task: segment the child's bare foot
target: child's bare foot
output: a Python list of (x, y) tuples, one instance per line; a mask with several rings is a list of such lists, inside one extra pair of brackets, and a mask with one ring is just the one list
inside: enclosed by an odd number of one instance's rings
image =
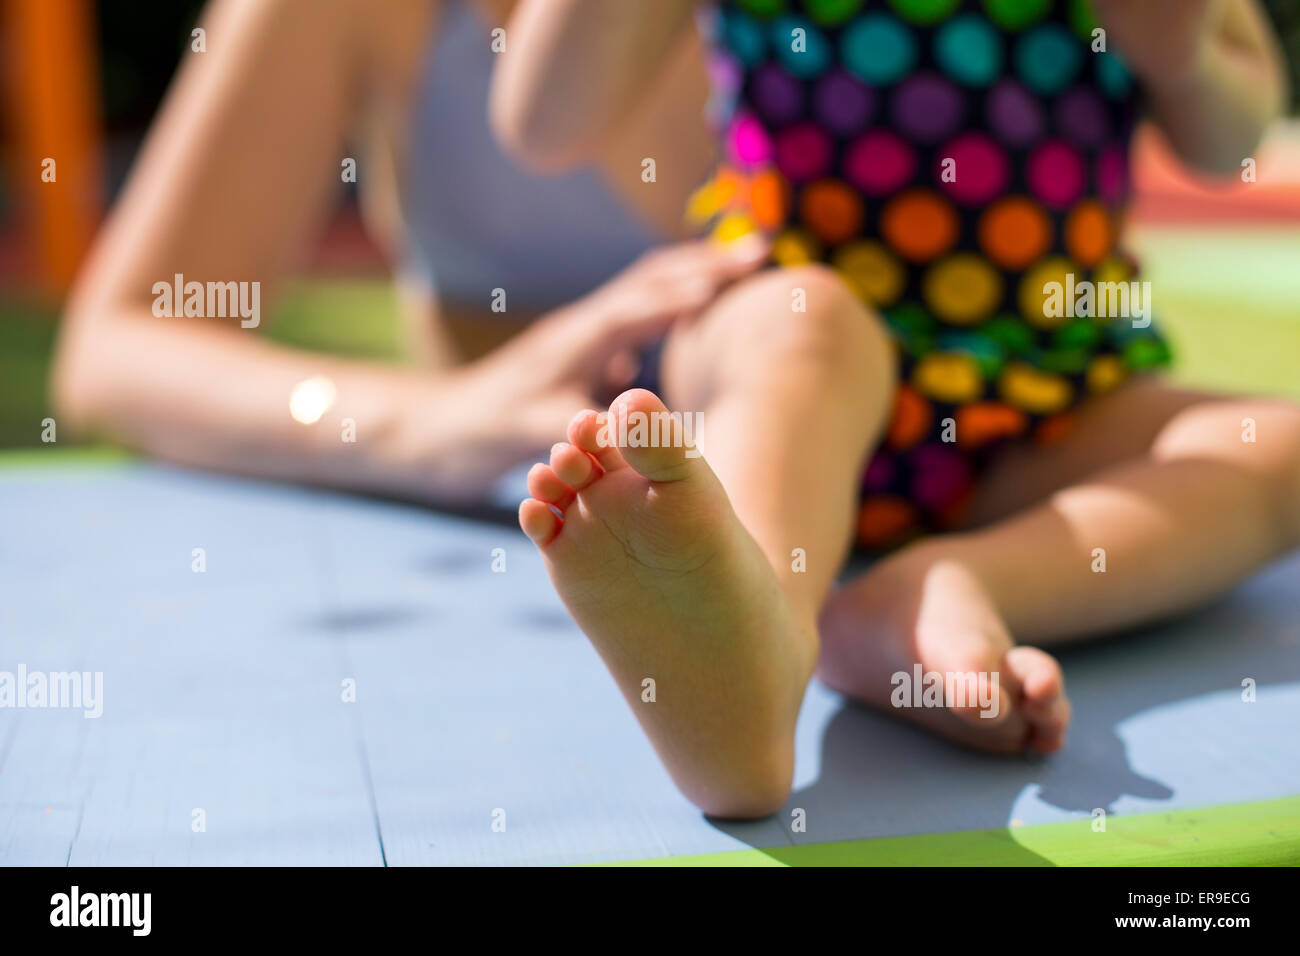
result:
[(570, 423), (567, 442), (554, 445), (549, 465), (536, 465), (529, 475), (530, 497), (520, 507), (520, 525), (540, 549), (554, 585), (580, 627), (594, 643), (682, 791), (706, 812), (724, 816), (761, 816), (778, 809), (787, 797), (792, 775), (794, 721), (817, 653), (814, 623), (797, 621), (765, 556), (737, 518), (719, 481), (694, 448), (660, 442), (658, 447), (634, 447), (636, 432), (603, 427), (623, 413), (634, 427), (637, 415), (667, 415), (665, 406), (654, 394), (637, 388), (618, 397), (607, 415), (584, 411)]
[[(915, 721), (963, 744), (994, 752), (1015, 753), (1025, 749), (1045, 754), (1061, 749), (1070, 714), (1060, 667), (1054, 658), (1035, 647), (1015, 646), (996, 608), (977, 578), (957, 561), (914, 560), (903, 554), (832, 594), (822, 618), (823, 654), (817, 671), (825, 683), (857, 699)], [(972, 675), (960, 689), (966, 692), (964, 707), (952, 694), (959, 689), (950, 675)], [(924, 695), (928, 675), (943, 675), (944, 689)], [(991, 676), (997, 675), (996, 695)], [(945, 706), (934, 706), (940, 696)]]

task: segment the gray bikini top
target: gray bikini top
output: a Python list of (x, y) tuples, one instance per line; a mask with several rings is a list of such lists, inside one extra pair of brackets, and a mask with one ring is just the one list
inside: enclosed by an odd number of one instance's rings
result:
[(506, 289), (506, 308), (548, 308), (568, 302), (592, 290), (656, 241), (650, 231), (625, 210), (593, 171), (554, 177), (532, 175), (516, 166), (498, 147), (487, 124), (486, 107), (493, 57), (488, 30), (463, 3), (449, 3), (422, 81), (410, 143), (404, 201), (407, 233), (404, 273), (442, 298), (461, 304), (491, 306), (494, 288)]

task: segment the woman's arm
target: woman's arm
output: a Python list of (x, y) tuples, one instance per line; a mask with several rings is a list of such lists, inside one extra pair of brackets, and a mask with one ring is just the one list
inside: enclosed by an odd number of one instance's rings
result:
[[(180, 273), (188, 282), (259, 282), (261, 305), (268, 308), (278, 281), (299, 256), (331, 207), (339, 179), (346, 135), (370, 96), (400, 95), (401, 63), (417, 64), (429, 34), (431, 3), (385, 3), (382, 17), (359, 0), (219, 0), (205, 13), (206, 53), (189, 52), (126, 188), (68, 302), (55, 371), (55, 403), (68, 422), (167, 459), (232, 471), (403, 492), (440, 484), (436, 468), (417, 479), (415, 465), (428, 463), (430, 446), (452, 440), (454, 428), (414, 422), (413, 409), (428, 408), (451, 387), (415, 373), (277, 348), (235, 319), (155, 317), (153, 286)], [(298, 424), (289, 415), (289, 398), (298, 382), (327, 375), (338, 392), (328, 414), (313, 426)], [(357, 443), (341, 441), (341, 418), (357, 421)]]
[[(328, 210), (344, 153), (344, 137), (356, 115), (382, 96), (401, 100), (420, 66), (436, 9), (425, 0), (392, 0), (376, 7), (363, 0), (219, 0), (205, 19), (207, 51), (186, 64), (150, 136), (123, 197), (99, 239), (66, 309), (53, 386), (59, 414), (72, 425), (97, 432), (156, 456), (213, 469), (422, 498), (469, 499), (482, 494), (486, 480), (554, 440), (623, 357), (708, 301), (721, 286), (760, 264), (762, 249), (720, 249), (701, 243), (676, 246), (649, 255), (578, 302), (545, 316), (502, 349), (471, 365), (448, 371), (429, 372), (311, 354), (273, 345), (235, 318), (154, 316), (155, 283), (260, 282), (262, 306)], [(290, 401), (300, 384), (325, 378), (313, 414), (291, 414)], [(355, 424), (355, 441), (344, 441), (347, 419)]]
[(506, 49), (495, 68), (490, 99), (490, 116), (496, 135), (518, 160), (538, 170), (556, 171), (590, 160), (599, 154), (605, 141), (634, 110), (668, 57), (677, 47), (697, 0), (520, 0), (506, 28)]
[(1237, 170), (1254, 149), (1268, 124), (1281, 113), (1288, 94), (1281, 52), (1264, 11), (1255, 0), (1094, 0), (1095, 12), (1147, 89), (1152, 116), (1183, 160), (1206, 171), (1225, 173)]

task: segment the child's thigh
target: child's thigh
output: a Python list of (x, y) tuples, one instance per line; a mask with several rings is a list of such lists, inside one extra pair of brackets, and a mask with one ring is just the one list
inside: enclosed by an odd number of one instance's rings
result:
[[(1209, 392), (1174, 387), (1154, 376), (1135, 380), (1105, 396), (1088, 401), (1077, 410), (1074, 427), (1063, 438), (1045, 447), (1021, 443), (1007, 448), (994, 459), (983, 476), (968, 524), (974, 527), (1004, 518), (1046, 499), (1056, 491), (1079, 482), (1097, 472), (1149, 454), (1171, 427), (1215, 408), (1225, 412), (1229, 405), (1248, 408), (1251, 402), (1264, 400), (1242, 399)], [(1231, 437), (1240, 440), (1236, 430)]]

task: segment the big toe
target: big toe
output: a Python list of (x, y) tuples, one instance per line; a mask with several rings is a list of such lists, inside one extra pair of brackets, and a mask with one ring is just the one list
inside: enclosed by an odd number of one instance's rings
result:
[(1027, 742), (1030, 749), (1045, 753), (1057, 751), (1063, 747), (1065, 734), (1071, 715), (1071, 709), (1065, 690), (1063, 673), (1056, 659), (1038, 648), (1019, 646), (1009, 650), (1005, 657), (1005, 666), (1015, 677), (1021, 689), (1020, 708), (1030, 725), (1030, 734)]
[(644, 389), (631, 389), (618, 396), (610, 406), (605, 425), (609, 441), (616, 443), (626, 462), (641, 475), (655, 482), (675, 482), (692, 478), (703, 472), (703, 462), (694, 443), (694, 430), (689, 419), (681, 414), (670, 413), (666, 406), (654, 393)]

